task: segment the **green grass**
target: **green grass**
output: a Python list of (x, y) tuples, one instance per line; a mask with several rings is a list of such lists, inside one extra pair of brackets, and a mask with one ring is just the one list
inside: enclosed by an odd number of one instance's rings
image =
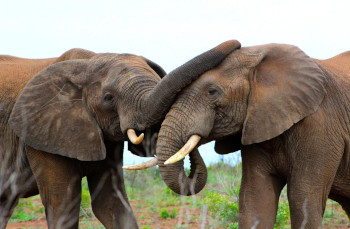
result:
[(102, 225), (96, 225), (96, 222), (92, 221), (91, 218), (92, 217), (83, 217), (81, 221), (80, 220), (79, 228), (90, 229), (101, 229), (106, 228)]
[(88, 188), (88, 186), (86, 178), (83, 178), (82, 183), (81, 199), (80, 212), (79, 216), (82, 217), (89, 217), (93, 216), (93, 213), (91, 207), (91, 201), (90, 194)]
[(160, 218), (165, 219), (171, 218), (175, 218), (177, 211), (176, 209), (175, 209), (171, 211), (170, 211), (167, 209), (161, 209), (160, 208), (159, 213)]
[(145, 225), (140, 228), (142, 229), (151, 229), (153, 228), (149, 225)]
[(13, 213), (11, 218), (9, 222), (22, 222), (26, 221), (35, 220), (39, 218), (43, 215), (44, 211), (44, 208), (41, 203), (40, 197), (38, 195), (36, 196), (25, 199), (20, 199), (18, 204)]

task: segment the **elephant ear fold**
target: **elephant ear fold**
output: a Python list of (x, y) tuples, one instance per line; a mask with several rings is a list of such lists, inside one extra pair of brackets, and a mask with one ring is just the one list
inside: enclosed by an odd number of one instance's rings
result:
[(242, 146), (241, 141), (241, 133), (233, 135), (232, 135), (222, 139), (218, 140), (215, 141), (215, 145), (214, 148), (216, 153), (221, 154), (221, 155), (230, 153), (235, 152), (239, 150), (241, 150)]
[(324, 74), (315, 61), (309, 57), (297, 47), (289, 45), (282, 45), (272, 44), (270, 45), (252, 47), (249, 51), (256, 54), (259, 53), (260, 58), (254, 71), (249, 75), (249, 79), (251, 87), (250, 95), (248, 101), (247, 115), (243, 126), (242, 143), (246, 145), (265, 141), (273, 138), (281, 134), (303, 118), (314, 113), (322, 102), (325, 95), (325, 85), (326, 79)]
[(144, 57), (141, 58), (144, 58), (147, 64), (158, 74), (160, 78), (163, 78), (166, 74), (165, 70), (160, 66), (154, 62)]
[(9, 121), (12, 129), (26, 144), (36, 149), (50, 153), (77, 159), (84, 161), (93, 161), (105, 159), (106, 151), (103, 141), (102, 133), (97, 123), (88, 110), (87, 110), (83, 95), (83, 87), (87, 82), (85, 71), (87, 67), (87, 60), (71, 60), (58, 63), (51, 66), (42, 71), (33, 78), (26, 86), (20, 95), (16, 102)]

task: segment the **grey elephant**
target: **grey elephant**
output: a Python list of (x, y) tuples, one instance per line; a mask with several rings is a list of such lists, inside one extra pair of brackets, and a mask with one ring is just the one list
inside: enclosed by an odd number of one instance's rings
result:
[(216, 153), (224, 154), (241, 150), (243, 172), (239, 200), (239, 228), (273, 228), (281, 190), (286, 184), (290, 208), (292, 228), (321, 228), (327, 197), (340, 203), (348, 216), (350, 216), (350, 148), (350, 52), (346, 52), (327, 60), (312, 59), (295, 46), (282, 44), (269, 44), (258, 46), (241, 48), (233, 52), (218, 66), (206, 72), (179, 94), (162, 124), (158, 137), (156, 152), (161, 176), (165, 182), (174, 192), (189, 195), (200, 191), (206, 176), (204, 165), (200, 157), (191, 158), (197, 165), (195, 169), (202, 172), (197, 174), (197, 178), (185, 176), (182, 159), (199, 145), (214, 140)]
[[(127, 135), (132, 143), (138, 144), (142, 141), (143, 136), (137, 137), (134, 131), (146, 131), (153, 132), (159, 129), (161, 122), (177, 93), (204, 72), (212, 68), (240, 45), (237, 41), (228, 41), (202, 54), (166, 75), (162, 68), (146, 58), (130, 54), (95, 54), (90, 59), (69, 60), (51, 65), (29, 80), (28, 76), (18, 84), (17, 75), (12, 73), (7, 77), (8, 87), (3, 92), (11, 92), (9, 97), (0, 101), (1, 106), (8, 104), (1, 112), (1, 138), (2, 147), (0, 152), (3, 158), (10, 152), (10, 162), (16, 161), (20, 163), (10, 163), (7, 167), (12, 173), (21, 172), (30, 167), (36, 182), (25, 187), (28, 192), (19, 192), (15, 200), (8, 198), (14, 190), (3, 190), (1, 198), (2, 206), (11, 203), (16, 204), (18, 197), (36, 194), (38, 188), (44, 206), (49, 228), (78, 228), (78, 223), (82, 177), (86, 176), (92, 200), (92, 211), (106, 228), (138, 228), (137, 224), (125, 192), (122, 169), (123, 147)], [(148, 155), (143, 148), (130, 145), (132, 151), (143, 156)], [(23, 188), (25, 182), (21, 180), (17, 184), (18, 188)], [(6, 222), (1, 222), (1, 228), (6, 227)], [(1, 170), (5, 165), (1, 164)]]

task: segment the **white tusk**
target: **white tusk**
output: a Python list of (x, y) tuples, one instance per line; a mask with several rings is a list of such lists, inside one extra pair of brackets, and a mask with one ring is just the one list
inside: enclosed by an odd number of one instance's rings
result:
[(127, 135), (129, 139), (132, 143), (136, 145), (141, 143), (142, 142), (144, 138), (144, 134), (142, 133), (138, 138), (137, 136), (134, 129), (128, 129), (127, 131)]
[(194, 149), (199, 142), (201, 138), (199, 135), (192, 135), (187, 142), (179, 151), (164, 162), (165, 165), (170, 164), (176, 163), (177, 162), (184, 158), (187, 155)]
[(158, 164), (158, 160), (156, 157), (148, 161), (134, 165), (127, 165), (122, 167), (123, 169), (128, 170), (141, 170), (156, 166)]

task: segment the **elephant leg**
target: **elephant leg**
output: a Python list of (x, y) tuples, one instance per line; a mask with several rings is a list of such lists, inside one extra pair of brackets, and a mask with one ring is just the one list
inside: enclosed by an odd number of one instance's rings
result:
[[(322, 228), (322, 219), (325, 209), (328, 197), (341, 157), (337, 158), (335, 155), (336, 150), (325, 152), (321, 150), (313, 152), (299, 151), (298, 156), (295, 160), (294, 164), (288, 184), (287, 190), (290, 208), (292, 228)], [(322, 161), (318, 158), (322, 156)]]
[(36, 150), (29, 147), (27, 147), (27, 156), (38, 186), (42, 202), (45, 208), (46, 219), (47, 219), (49, 229), (68, 228), (78, 228), (81, 196), (81, 177), (79, 174), (77, 160)]
[[(0, 229), (6, 228), (7, 223), (19, 201), (19, 198), (24, 198), (33, 196), (39, 194), (39, 193), (35, 179), (28, 164), (21, 170), (17, 170), (17, 168), (13, 168), (11, 167), (6, 169), (2, 168), (3, 169), (0, 173)], [(2, 171), (7, 171), (4, 175)]]
[(100, 175), (88, 176), (88, 182), (91, 195), (92, 199), (92, 209), (95, 215), (102, 223), (106, 228), (138, 228), (136, 220), (131, 207), (127, 198), (123, 181), (120, 175), (115, 173), (114, 171), (106, 171), (106, 173)]
[[(125, 188), (122, 168), (123, 154), (123, 145), (121, 144), (116, 146), (111, 154), (108, 154), (104, 166), (104, 170), (98, 174), (87, 175), (87, 179), (92, 201), (92, 209), (95, 215), (102, 223), (107, 228), (126, 228), (131, 229), (138, 228), (137, 222), (128, 200)], [(110, 148), (107, 144), (107, 149), (110, 153)], [(114, 158), (110, 158), (112, 153)]]
[(0, 196), (0, 229), (2, 229), (6, 228), (6, 226), (14, 210), (18, 203), (20, 197), (28, 197), (36, 195), (39, 193), (38, 190), (37, 185), (34, 179), (29, 178), (27, 183), (23, 184), (17, 184), (17, 183), (13, 185), (14, 187), (9, 189), (15, 189), (20, 187), (24, 187), (24, 189), (21, 189), (19, 194), (17, 193), (12, 192), (2, 193)]
[(285, 184), (284, 180), (275, 176), (271, 175), (268, 158), (264, 156), (264, 152), (256, 146), (250, 146), (242, 148), (242, 170), (243, 172), (241, 186), (239, 197), (239, 228), (273, 228), (278, 208), (278, 202), (281, 191)]
[(17, 197), (11, 197), (11, 199), (7, 199), (6, 197), (2, 197), (0, 200), (0, 229), (5, 229), (9, 219), (10, 219), (11, 216), (15, 207), (17, 206), (19, 198)]
[(320, 187), (324, 184), (315, 182), (314, 184), (305, 184), (302, 179), (309, 179), (304, 177), (305, 178), (293, 178), (291, 182), (288, 184), (287, 189), (291, 218), (291, 222), (292, 228), (322, 228), (322, 219), (324, 212), (326, 204), (327, 196), (328, 196), (327, 187)]

